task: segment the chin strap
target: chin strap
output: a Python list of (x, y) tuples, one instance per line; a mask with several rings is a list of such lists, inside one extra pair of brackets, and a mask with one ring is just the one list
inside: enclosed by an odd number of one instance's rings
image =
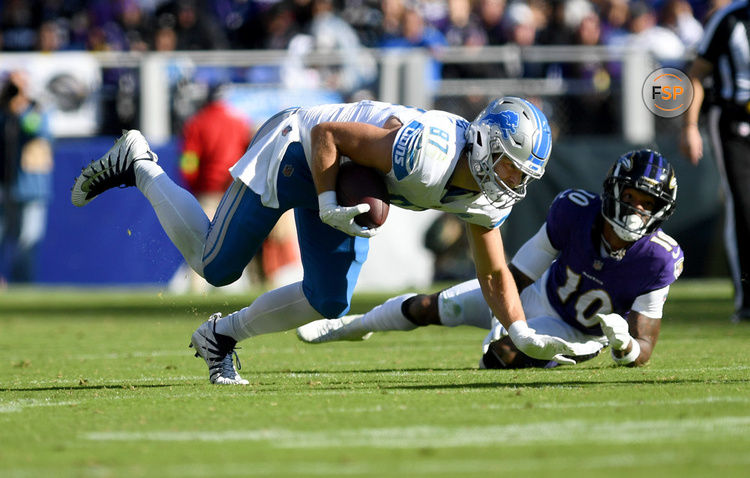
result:
[(605, 238), (603, 234), (601, 234), (601, 239), (603, 248), (606, 254), (618, 261), (623, 259), (627, 251), (627, 248), (622, 248), (618, 250), (614, 250), (613, 248)]

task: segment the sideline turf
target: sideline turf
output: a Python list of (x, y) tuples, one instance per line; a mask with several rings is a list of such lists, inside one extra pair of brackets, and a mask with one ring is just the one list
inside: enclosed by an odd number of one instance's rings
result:
[[(175, 297), (153, 291), (10, 290), (0, 295), (0, 477), (124, 476), (190, 477), (195, 476), (383, 477), (526, 476), (746, 476), (750, 465), (750, 324), (731, 325), (727, 319), (732, 309), (728, 282), (680, 282), (673, 288), (656, 353), (649, 366), (639, 369), (614, 368), (607, 353), (579, 366), (550, 370), (476, 371), (483, 331), (466, 327), (451, 329), (432, 327), (408, 333), (380, 333), (367, 342), (310, 346), (298, 342), (293, 332), (261, 337), (241, 343), (242, 375), (252, 383), (247, 387), (219, 387), (208, 384), (206, 367), (187, 347), (191, 333), (212, 311), (230, 312), (248, 303), (246, 296)], [(386, 297), (373, 295), (359, 297), (353, 309), (361, 312)]]

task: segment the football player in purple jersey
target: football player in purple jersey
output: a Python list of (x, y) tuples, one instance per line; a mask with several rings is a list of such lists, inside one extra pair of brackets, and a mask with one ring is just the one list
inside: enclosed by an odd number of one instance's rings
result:
[[(575, 189), (563, 191), (556, 197), (540, 230), (522, 246), (511, 261), (510, 267), (521, 295), (522, 304), (530, 327), (541, 333), (559, 337), (569, 342), (586, 345), (588, 354), (572, 357), (578, 362), (595, 357), (604, 346), (610, 345), (613, 361), (619, 365), (643, 365), (649, 360), (659, 335), (663, 308), (670, 286), (680, 275), (683, 265), (683, 253), (677, 242), (661, 230), (660, 225), (674, 212), (677, 188), (674, 169), (659, 152), (644, 149), (623, 154), (612, 166), (604, 182), (602, 195)], [(407, 294), (390, 299), (365, 314), (313, 322), (297, 329), (300, 339), (311, 344), (338, 340), (362, 340), (379, 330), (410, 330), (431, 324), (448, 326), (471, 325), (492, 330), (484, 342), (480, 366), (486, 368), (552, 367), (559, 362), (532, 358), (517, 349), (484, 301), (476, 279), (430, 295)]]

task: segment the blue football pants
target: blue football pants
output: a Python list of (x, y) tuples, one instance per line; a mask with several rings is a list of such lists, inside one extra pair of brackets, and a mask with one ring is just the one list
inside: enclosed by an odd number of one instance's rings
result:
[(310, 170), (301, 143), (291, 143), (288, 148), (280, 166), (277, 181), (279, 209), (263, 206), (260, 196), (239, 180), (235, 180), (223, 197), (211, 224), (203, 255), (204, 276), (208, 282), (214, 285), (225, 285), (233, 282), (241, 276), (243, 270), (260, 248), (263, 242), (283, 213), (293, 208), (304, 274), (303, 291), (311, 306), (323, 316), (331, 318), (343, 315), (349, 310), (351, 299), (362, 265), (367, 257), (370, 242), (367, 238), (351, 236), (322, 222), (319, 217), (317, 195)]

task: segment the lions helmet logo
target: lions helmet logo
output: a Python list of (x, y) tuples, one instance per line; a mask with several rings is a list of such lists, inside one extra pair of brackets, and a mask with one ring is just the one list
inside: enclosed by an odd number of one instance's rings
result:
[(515, 135), (519, 124), (520, 118), (517, 112), (510, 110), (506, 110), (496, 114), (490, 114), (485, 117), (485, 121), (492, 121), (496, 123), (504, 139), (509, 139), (511, 135)]

